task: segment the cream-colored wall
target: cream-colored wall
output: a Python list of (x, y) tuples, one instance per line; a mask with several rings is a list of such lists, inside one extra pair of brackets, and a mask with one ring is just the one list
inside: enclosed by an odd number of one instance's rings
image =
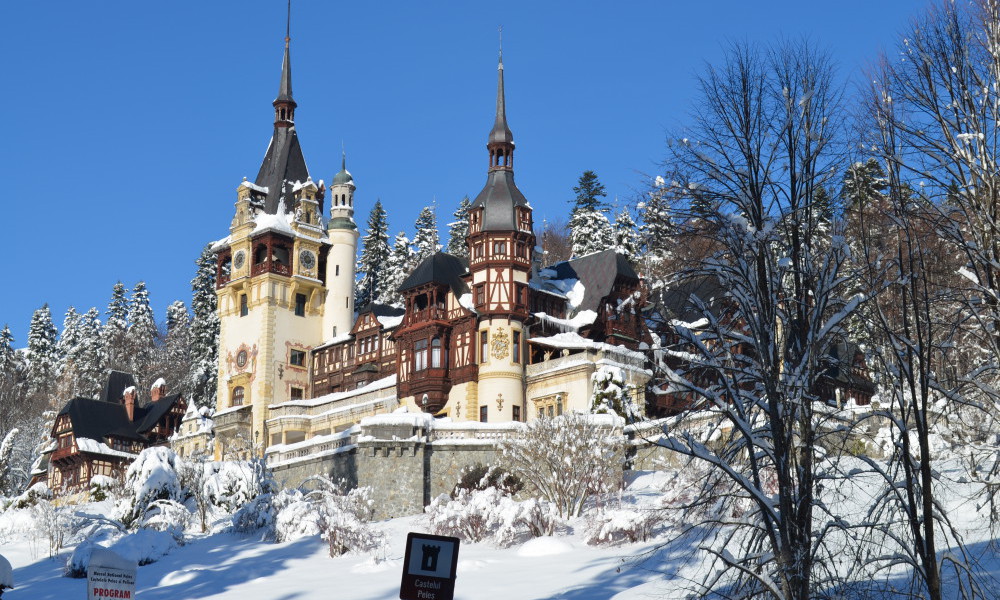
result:
[[(328, 289), (325, 302), (322, 332), (326, 339), (350, 333), (354, 320), (354, 289), (357, 239), (359, 234), (357, 230), (334, 229), (327, 232), (331, 246), (327, 253), (327, 267), (326, 280)], [(337, 270), (339, 265), (339, 275)]]
[[(475, 342), (479, 367), (477, 398), (478, 407), (487, 406), (487, 422), (511, 421), (513, 417), (513, 406), (521, 406), (522, 420), (524, 416), (524, 335), (521, 322), (500, 318), (491, 318), (480, 321)], [(487, 359), (485, 363), (478, 354), (480, 350), (480, 337), (482, 331), (487, 331), (489, 335)], [(512, 344), (515, 331), (521, 335), (520, 363), (513, 362)], [(475, 415), (469, 415), (469, 420), (479, 420), (478, 408)]]

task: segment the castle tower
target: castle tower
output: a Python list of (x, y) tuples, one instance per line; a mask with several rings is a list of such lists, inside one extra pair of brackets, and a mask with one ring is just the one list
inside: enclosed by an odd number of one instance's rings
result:
[(349, 333), (354, 321), (354, 292), (356, 253), (359, 232), (353, 219), (354, 209), (353, 205), (355, 186), (352, 175), (346, 170), (346, 155), (342, 155), (342, 169), (334, 176), (329, 190), (330, 208), (330, 218), (327, 225), (327, 237), (330, 245), (326, 257), (326, 279), (328, 291), (325, 301), (323, 327), (323, 336), (328, 339)]
[(255, 181), (244, 181), (237, 188), (236, 209), (228, 237), (214, 245), (218, 260), (217, 285), (220, 336), (216, 431), (216, 455), (220, 458), (261, 453), (272, 441), (266, 426), (268, 405), (309, 397), (310, 349), (323, 342), (325, 302), (327, 297), (326, 264), (329, 246), (323, 226), (324, 185), (313, 182), (306, 166), (295, 127), (296, 104), (292, 92), (289, 38), (286, 33), (278, 95), (272, 103), (274, 110), (273, 135)]
[(531, 265), (531, 254), (535, 244), (531, 207), (514, 182), (513, 164), (514, 148), (513, 136), (506, 120), (502, 52), (498, 65), (498, 82), (495, 123), (489, 135), (487, 146), (489, 162), (487, 183), (469, 209), (469, 243), (473, 302), (478, 316), (476, 339), (478, 370), (478, 407), (480, 420), (503, 421), (525, 417), (524, 370), (526, 359), (526, 333), (524, 325), (529, 316), (528, 287)]

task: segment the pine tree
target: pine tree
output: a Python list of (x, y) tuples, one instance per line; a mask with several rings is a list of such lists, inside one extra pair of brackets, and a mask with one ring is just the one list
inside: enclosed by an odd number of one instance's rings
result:
[(363, 246), (360, 258), (357, 264), (357, 271), (359, 278), (355, 295), (355, 306), (360, 308), (369, 303), (381, 301), (385, 290), (382, 282), (385, 277), (385, 266), (388, 262), (391, 251), (389, 243), (387, 216), (381, 202), (377, 200), (370, 213), (367, 225), (367, 232), (362, 241)]
[(649, 193), (649, 199), (639, 204), (638, 208), (641, 212), (642, 224), (640, 228), (641, 246), (647, 258), (654, 262), (661, 262), (669, 256), (669, 242), (672, 238), (674, 230), (669, 201), (662, 184), (662, 178), (657, 178), (658, 187)]
[(141, 388), (150, 383), (150, 379), (154, 365), (156, 340), (158, 333), (145, 282), (140, 280), (134, 287), (129, 302), (128, 320), (129, 324), (126, 334), (126, 347), (129, 353), (130, 371)]
[(875, 158), (869, 158), (865, 163), (857, 162), (847, 168), (844, 176), (842, 193), (846, 206), (850, 209), (863, 209), (873, 202), (879, 201), (884, 198), (888, 187), (888, 179), (883, 168)]
[(466, 257), (469, 255), (467, 243), (467, 239), (469, 231), (468, 222), (468, 212), (472, 204), (467, 195), (460, 202), (455, 212), (453, 213), (454, 221), (449, 224), (449, 240), (447, 248), (448, 253), (455, 256)]
[(599, 199), (607, 196), (605, 186), (601, 184), (595, 172), (586, 169), (582, 174), (578, 180), (578, 184), (573, 189), (576, 196), (572, 202), (574, 203), (573, 213), (583, 210), (588, 211), (606, 213), (608, 209), (607, 205)]
[(14, 337), (7, 324), (0, 331), (0, 375), (11, 372), (14, 368), (16, 357), (13, 346), (14, 342)]
[(409, 241), (402, 231), (396, 235), (393, 247), (386, 265), (384, 281), (385, 286), (380, 296), (385, 303), (398, 304), (402, 303), (402, 297), (396, 290), (402, 283), (414, 265), (414, 256)]
[(427, 206), (422, 209), (415, 223), (415, 236), (413, 242), (415, 249), (415, 256), (413, 260), (413, 264), (418, 264), (426, 258), (432, 255), (437, 251), (439, 243), (439, 236), (437, 227), (436, 218), (433, 207)]
[(218, 344), (220, 332), (220, 325), (217, 309), (217, 297), (215, 292), (216, 262), (215, 256), (209, 245), (204, 248), (196, 263), (197, 269), (195, 276), (191, 281), (193, 294), (192, 307), (193, 318), (190, 326), (191, 368), (188, 377), (188, 387), (191, 391), (192, 400), (203, 406), (214, 407), (216, 402), (218, 362)]
[(46, 304), (34, 312), (29, 328), (28, 337), (28, 384), (30, 393), (44, 397), (49, 402), (55, 402), (55, 399), (50, 397), (55, 388), (58, 362), (57, 331), (52, 321), (50, 308)]
[(159, 376), (164, 378), (170, 387), (190, 397), (188, 374), (191, 369), (191, 320), (186, 306), (183, 302), (178, 300), (168, 306), (166, 314), (166, 339), (161, 351), (160, 363), (157, 372)]
[(106, 360), (105, 369), (124, 371), (129, 370), (129, 364), (125, 338), (128, 327), (128, 301), (126, 297), (126, 287), (119, 281), (114, 285), (111, 299), (106, 312), (107, 319), (103, 330), (104, 344), (106, 351)]
[(97, 397), (107, 376), (103, 366), (105, 350), (103, 343), (102, 330), (98, 309), (93, 307), (80, 316), (77, 327), (78, 331), (79, 341), (73, 350), (74, 363), (77, 376), (77, 389), (76, 394), (85, 397)]
[(572, 214), (569, 225), (573, 257), (581, 257), (596, 252), (615, 247), (615, 238), (613, 229), (607, 217), (602, 211), (578, 210)]
[(629, 262), (634, 264), (638, 260), (640, 243), (639, 236), (639, 232), (635, 222), (626, 208), (623, 208), (617, 216), (614, 227), (615, 243), (615, 248), (618, 253), (623, 255), (627, 258)]
[(601, 199), (607, 195), (604, 185), (600, 183), (596, 174), (589, 170), (583, 172), (573, 190), (576, 195), (569, 224), (573, 255), (577, 257), (614, 247), (615, 242), (613, 229), (606, 215), (608, 207)]

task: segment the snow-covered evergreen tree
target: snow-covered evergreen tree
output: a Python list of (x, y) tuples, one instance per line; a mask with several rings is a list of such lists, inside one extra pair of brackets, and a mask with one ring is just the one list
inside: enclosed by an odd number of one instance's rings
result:
[(453, 214), (454, 221), (449, 224), (449, 239), (447, 249), (448, 253), (455, 256), (468, 257), (467, 237), (469, 232), (468, 221), (468, 211), (472, 204), (467, 195), (460, 202), (456, 210)]
[(366, 234), (361, 241), (363, 245), (360, 258), (357, 264), (358, 282), (355, 294), (355, 306), (360, 308), (371, 302), (381, 302), (385, 291), (383, 281), (385, 277), (384, 267), (388, 262), (391, 251), (389, 243), (387, 216), (381, 202), (377, 200), (369, 215)]
[(106, 351), (106, 369), (124, 371), (128, 370), (129, 363), (125, 337), (128, 329), (128, 301), (126, 297), (126, 288), (119, 280), (113, 287), (112, 296), (106, 312), (107, 319), (103, 330), (104, 344)]
[(615, 244), (615, 248), (618, 253), (623, 255), (633, 264), (637, 261), (640, 250), (640, 241), (638, 228), (627, 208), (623, 208), (617, 215), (614, 226)]
[(415, 223), (415, 236), (413, 242), (415, 253), (413, 260), (413, 264), (418, 264), (426, 258), (432, 255), (437, 251), (439, 244), (439, 236), (434, 209), (431, 205), (422, 209)]
[(574, 205), (572, 213), (580, 211), (589, 211), (606, 213), (608, 209), (607, 205), (600, 199), (607, 196), (605, 186), (600, 182), (596, 173), (590, 170), (586, 170), (581, 175), (576, 186), (572, 189), (576, 195), (573, 201)]
[(48, 397), (55, 388), (59, 358), (57, 342), (57, 330), (53, 323), (49, 306), (46, 304), (34, 312), (29, 328), (28, 337), (28, 384), (30, 393)]
[(385, 286), (381, 296), (383, 303), (394, 304), (402, 303), (402, 296), (396, 291), (414, 266), (414, 256), (408, 239), (402, 231), (396, 235), (393, 247), (386, 265), (384, 279)]
[(596, 414), (612, 414), (624, 418), (629, 424), (641, 419), (642, 415), (640, 410), (634, 399), (634, 386), (626, 382), (623, 370), (619, 367), (606, 365), (602, 365), (591, 377), (593, 388), (593, 395), (591, 399), (591, 411)]
[(103, 338), (97, 309), (93, 308), (81, 315), (71, 306), (66, 315), (60, 340), (59, 397), (65, 399), (76, 397), (95, 397), (103, 384)]
[(888, 185), (888, 179), (884, 170), (876, 158), (870, 158), (863, 163), (857, 162), (848, 167), (844, 175), (842, 195), (847, 206), (853, 209), (862, 209), (877, 201), (884, 199)]
[(606, 215), (601, 211), (583, 209), (574, 212), (569, 223), (571, 233), (572, 253), (575, 258), (615, 247), (615, 233)]
[(126, 334), (126, 346), (129, 352), (130, 371), (134, 376), (140, 388), (145, 385), (151, 383), (152, 370), (154, 366), (156, 341), (158, 333), (145, 282), (140, 280), (134, 287), (129, 302), (128, 320), (129, 324)]
[(186, 306), (183, 301), (176, 300), (168, 306), (166, 314), (166, 334), (165, 343), (161, 349), (160, 363), (157, 371), (159, 376), (164, 378), (170, 388), (185, 394), (186, 397), (190, 397), (188, 374), (191, 369), (191, 320)]
[(9, 325), (5, 324), (2, 330), (0, 330), (0, 374), (11, 372), (14, 366), (16, 355), (13, 347), (14, 341), (14, 336), (10, 330)]
[(192, 302), (193, 318), (190, 329), (191, 351), (191, 368), (188, 378), (188, 387), (191, 391), (193, 400), (202, 406), (214, 407), (216, 402), (216, 394), (218, 363), (218, 342), (220, 326), (217, 310), (217, 297), (215, 291), (216, 261), (210, 245), (205, 247), (196, 262), (197, 270), (191, 284), (193, 293)]

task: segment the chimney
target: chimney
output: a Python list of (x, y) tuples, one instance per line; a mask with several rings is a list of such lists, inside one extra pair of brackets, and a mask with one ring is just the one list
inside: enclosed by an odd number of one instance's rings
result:
[(166, 394), (166, 381), (162, 378), (158, 378), (151, 387), (150, 394), (151, 402), (156, 402), (163, 398)]
[(136, 389), (133, 385), (124, 390), (123, 395), (123, 403), (125, 407), (128, 418), (130, 422), (134, 421), (134, 414), (136, 399)]

